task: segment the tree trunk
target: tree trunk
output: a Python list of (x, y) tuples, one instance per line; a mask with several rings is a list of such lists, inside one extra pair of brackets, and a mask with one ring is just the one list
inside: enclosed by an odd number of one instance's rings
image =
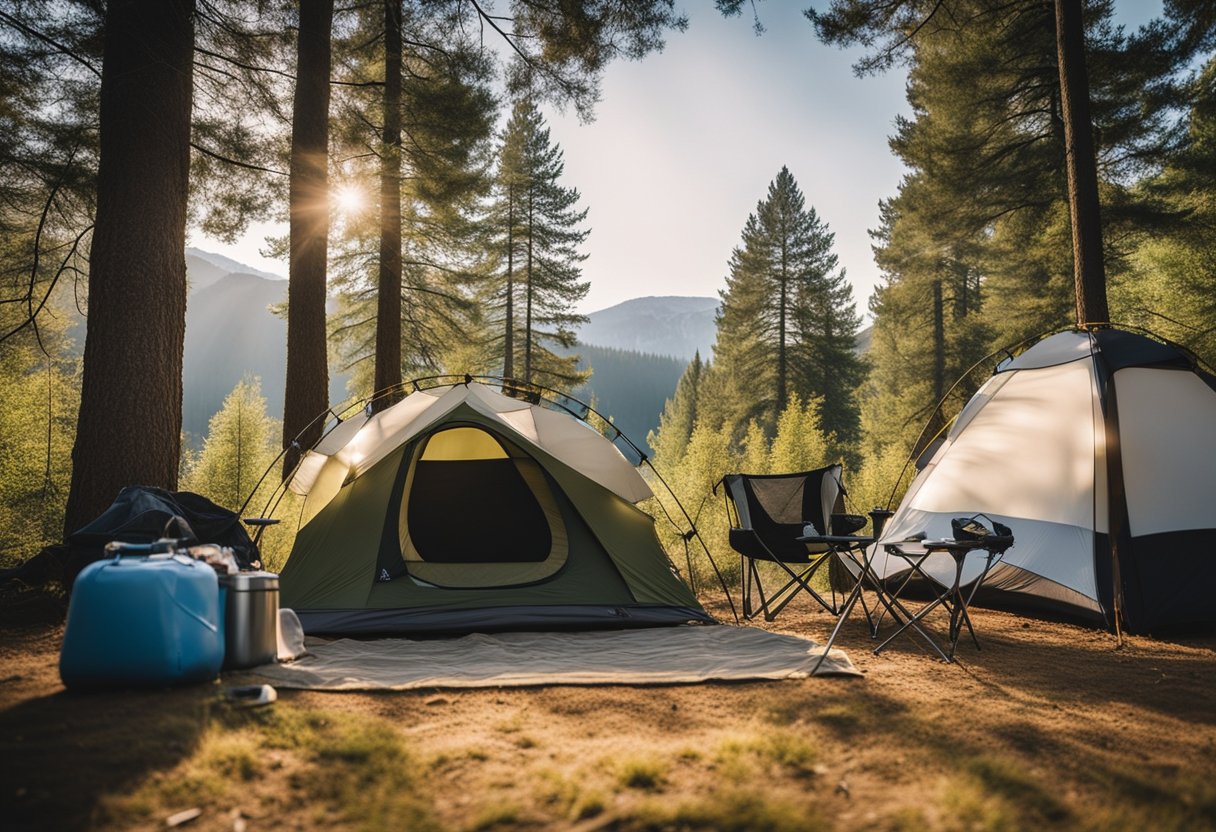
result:
[[(377, 392), (401, 384), (402, 327), (401, 322), (402, 261), (401, 244), (401, 184), (402, 25), (400, 0), (385, 0), (385, 72), (383, 141), (381, 165), (380, 246), (374, 387)], [(375, 403), (375, 409), (382, 409), (391, 403), (391, 398), (387, 397)]]
[(933, 400), (935, 404), (941, 401), (945, 393), (946, 384), (945, 371), (945, 354), (946, 348), (944, 326), (944, 312), (943, 289), (942, 281), (938, 279), (932, 283), (933, 297)]
[(328, 116), (330, 95), (331, 35), (334, 0), (302, 0), (300, 7), (296, 77), (293, 111), (289, 206), (290, 248), (286, 376), (283, 423), (283, 478), (290, 476), (299, 461), (302, 449), (310, 448), (320, 438), (323, 422), (312, 423), (329, 406), (326, 318), (327, 244), (329, 224), (328, 183)]
[(106, 6), (99, 120), (100, 142), (96, 217), (90, 256), (88, 315), (80, 409), (74, 448), (72, 482), (65, 517), (65, 533), (72, 533), (105, 510), (123, 486), (141, 484), (176, 489), (182, 412), (182, 369), (186, 297), (185, 236), (192, 94), (194, 0), (111, 0)]
[(513, 260), (514, 248), (514, 185), (508, 185), (508, 197), (507, 275), (503, 375), (509, 379), (514, 377), (514, 300)]
[(787, 301), (788, 287), (788, 278), (787, 251), (784, 238), (782, 244), (779, 307), (779, 334), (777, 372), (777, 398), (776, 417), (774, 424), (779, 420), (786, 407), (788, 399), (787, 368), (786, 339), (788, 305)]
[(532, 362), (533, 328), (532, 320), (533, 306), (533, 199), (533, 186), (529, 184), (527, 213), (528, 231), (526, 273), (527, 277), (526, 292), (526, 312), (525, 335), (524, 368), (524, 381), (530, 383), (532, 379)]
[(1074, 273), (1076, 292), (1076, 312), (1078, 324), (1109, 321), (1095, 152), (1090, 113), (1081, 0), (1055, 0), (1061, 113), (1064, 127), (1065, 150), (1074, 258)]

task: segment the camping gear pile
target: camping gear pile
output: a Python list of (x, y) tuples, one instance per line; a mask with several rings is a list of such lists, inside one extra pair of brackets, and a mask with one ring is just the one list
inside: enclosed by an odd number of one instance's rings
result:
[[(235, 523), (236, 516), (196, 496), (139, 487), (126, 489), (102, 516), (71, 537), (74, 543), (92, 537), (115, 536), (103, 549), (103, 556), (84, 567), (74, 579), (60, 660), (60, 675), (67, 687), (96, 687), (122, 685), (160, 685), (201, 681), (213, 678), (223, 668), (244, 668), (275, 661), (278, 654), (278, 575), (246, 568), (256, 564), (256, 550), (237, 524), (238, 535), (228, 534), (242, 549), (213, 543), (197, 545), (190, 521), (176, 514), (163, 521), (164, 512), (186, 505), (204, 508), (204, 521), (214, 521), (222, 531)], [(150, 542), (129, 542), (143, 540), (157, 523), (162, 523), (162, 536)]]

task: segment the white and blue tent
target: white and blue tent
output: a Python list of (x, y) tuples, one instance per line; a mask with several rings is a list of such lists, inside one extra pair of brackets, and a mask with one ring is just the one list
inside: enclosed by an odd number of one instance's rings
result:
[[(1131, 633), (1216, 625), (1216, 380), (1184, 349), (1111, 327), (1062, 332), (1044, 339), (1001, 367), (974, 395), (914, 480), (879, 542), (899, 541), (921, 532), (931, 538), (950, 537), (951, 519), (981, 513), (1012, 528), (1016, 542), (986, 580), (978, 598), (1010, 609), (1061, 614), (1114, 628), (1118, 622)], [(908, 568), (904, 560), (878, 553), (875, 562), (879, 574), (890, 579)], [(953, 578), (953, 562), (942, 554), (928, 560), (929, 573), (944, 580)]]

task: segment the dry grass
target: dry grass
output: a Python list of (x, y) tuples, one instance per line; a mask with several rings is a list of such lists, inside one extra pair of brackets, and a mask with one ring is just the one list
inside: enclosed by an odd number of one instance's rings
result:
[[(76, 694), (63, 692), (55, 672), (60, 630), (45, 626), (0, 632), (0, 814), (5, 829), (163, 830), (166, 818), (186, 808), (202, 809), (190, 831), (270, 828), (345, 830), (894, 830), (901, 832), (1046, 829), (1185, 832), (1216, 828), (1216, 638), (1170, 641), (1132, 638), (1118, 651), (1106, 634), (978, 610), (975, 617), (985, 650), (966, 649), (958, 666), (939, 663), (907, 641), (873, 657), (860, 624), (842, 639), (866, 678), (664, 687), (572, 687), (379, 694), (282, 692), (275, 706), (239, 711), (222, 703), (222, 683), (170, 690)], [(776, 623), (785, 631), (820, 636), (827, 616), (793, 608)]]

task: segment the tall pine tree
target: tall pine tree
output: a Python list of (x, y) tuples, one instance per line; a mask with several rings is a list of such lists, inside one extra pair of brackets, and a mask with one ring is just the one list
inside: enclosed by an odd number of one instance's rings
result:
[[(858, 72), (880, 71), (900, 61), (909, 67), (908, 97), (914, 118), (900, 120), (892, 148), (919, 177), (908, 181), (918, 192), (915, 200), (934, 249), (924, 262), (958, 253), (953, 243), (962, 237), (978, 258), (968, 262), (992, 282), (986, 296), (1002, 298), (1002, 314), (994, 322), (999, 342), (1008, 343), (1076, 319), (1078, 296), (1084, 282), (1075, 277), (1070, 215), (1070, 175), (1066, 122), (1070, 115), (1062, 99), (1055, 5), (1032, 0), (993, 4), (981, 0), (905, 1), (832, 0), (823, 12), (808, 12), (822, 40), (840, 45), (864, 45), (868, 53), (855, 65)], [(1101, 188), (1105, 271), (1116, 275), (1123, 267), (1129, 230), (1164, 220), (1157, 206), (1127, 186), (1167, 157), (1177, 136), (1173, 81), (1194, 51), (1176, 36), (1177, 27), (1155, 25), (1130, 36), (1113, 23), (1113, 3), (1104, 0), (1084, 4), (1084, 61), (1089, 67), (1088, 104), (1097, 133), (1093, 152)], [(1082, 198), (1077, 190), (1072, 201), (1086, 218), (1096, 217), (1096, 193)], [(1092, 263), (1086, 269), (1088, 283), (1101, 282), (1102, 267)], [(1093, 303), (1101, 308), (1101, 286), (1090, 286)], [(910, 200), (899, 212), (906, 219), (915, 215)], [(1091, 241), (1100, 234), (1087, 226), (1084, 238)], [(1061, 5), (1079, 6), (1074, 0), (1061, 0)]]
[[(938, 403), (961, 373), (991, 350), (1075, 320), (1075, 291), (1064, 140), (1053, 6), (1028, 0), (995, 6), (974, 0), (948, 0), (941, 4), (899, 3), (886, 18), (876, 2), (835, 2), (815, 20), (821, 36), (838, 43), (864, 42), (872, 49), (857, 69), (871, 72), (898, 60), (908, 63), (910, 117), (898, 119), (891, 147), (909, 169), (898, 195), (884, 203), (882, 227), (874, 232), (876, 260), (888, 278), (870, 301), (875, 318), (872, 358), (874, 372), (866, 397), (864, 419), (870, 452), (895, 443), (908, 450)], [(1162, 229), (1169, 208), (1131, 184), (1170, 152), (1177, 136), (1172, 128), (1170, 78), (1179, 65), (1159, 28), (1129, 36), (1112, 24), (1110, 3), (1092, 3), (1087, 10), (1091, 105), (1100, 138), (1097, 156), (1103, 191), (1107, 271), (1119, 276), (1137, 229)], [(955, 388), (943, 416), (951, 416), (975, 389), (976, 378)], [(945, 424), (939, 415), (925, 439)]]
[(737, 432), (755, 417), (770, 436), (792, 396), (820, 398), (819, 428), (847, 448), (857, 440), (859, 421), (855, 389), (864, 377), (864, 366), (854, 351), (859, 320), (844, 273), (832, 251), (834, 236), (812, 208), (806, 208), (804, 197), (788, 168), (783, 167), (744, 226), (741, 245), (734, 250), (718, 320), (714, 372), (736, 380), (737, 389), (728, 393), (737, 404), (729, 419)]
[(579, 249), (591, 233), (583, 227), (588, 209), (578, 207), (579, 191), (560, 183), (565, 168), (560, 146), (552, 143), (542, 115), (530, 101), (517, 102), (502, 136), (496, 186), (496, 200), (491, 212), (499, 269), (494, 282), (491, 342), (501, 345), (501, 360), (505, 375), (517, 376), (525, 381), (568, 389), (585, 381), (588, 374), (577, 369), (578, 355), (562, 355), (550, 347), (569, 348), (575, 344), (574, 326), (587, 320), (572, 309), (585, 296), (590, 284), (581, 280), (581, 264), (588, 256)]
[[(364, 10), (335, 47), (344, 85), (335, 89), (335, 152), (345, 159), (340, 176), (352, 182), (379, 181), (379, 208), (347, 219), (334, 246), (330, 272), (340, 300), (331, 324), (342, 369), (352, 370), (352, 391), (364, 395), (394, 384), (407, 374), (445, 370), (447, 353), (474, 329), (467, 286), (472, 283), (473, 212), (484, 189), (495, 103), (488, 87), (492, 66), (477, 44), (440, 31), (444, 21), (440, 6), (419, 7), (392, 2)], [(401, 30), (400, 65), (386, 74), (401, 84), (383, 87), (387, 66), (397, 64), (397, 27)], [(358, 49), (359, 43), (383, 42), (386, 27), (391, 34), (386, 49)]]

